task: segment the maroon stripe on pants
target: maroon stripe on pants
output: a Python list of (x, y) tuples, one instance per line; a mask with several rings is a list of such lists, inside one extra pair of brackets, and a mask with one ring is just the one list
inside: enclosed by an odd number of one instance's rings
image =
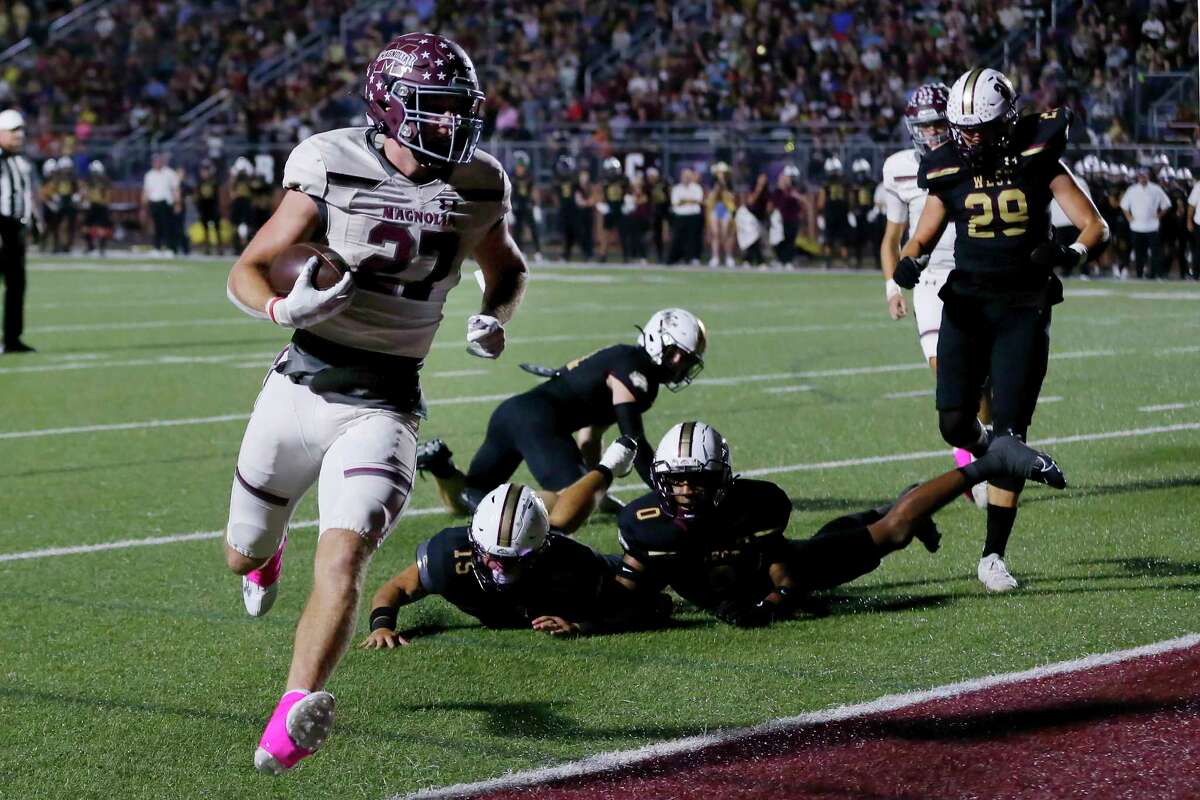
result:
[(240, 485), (248, 492), (258, 499), (272, 505), (281, 506), (287, 506), (289, 502), (288, 498), (273, 494), (263, 489), (252, 484), (240, 473), (240, 469), (235, 469), (235, 476)]

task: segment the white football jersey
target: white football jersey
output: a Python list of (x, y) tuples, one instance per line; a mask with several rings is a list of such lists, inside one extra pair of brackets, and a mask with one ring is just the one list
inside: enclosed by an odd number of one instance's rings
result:
[[(919, 187), (917, 180), (919, 160), (915, 149), (908, 149), (896, 153), (887, 158), (883, 167), (883, 184), (886, 195), (886, 213), (888, 221), (898, 224), (907, 224), (909, 237), (913, 235), (927, 199), (927, 192)], [(955, 231), (953, 224), (947, 224), (941, 237), (930, 254), (930, 259), (926, 268), (947, 271), (954, 269), (954, 253)]]
[(374, 143), (377, 134), (370, 128), (359, 127), (327, 131), (306, 139), (293, 150), (284, 168), (283, 187), (304, 192), (318, 202), (324, 227), (323, 238), (353, 268), (358, 289), (348, 309), (310, 328), (315, 335), (349, 347), (415, 358), (426, 357), (442, 316), (442, 309), (448, 292), (459, 282), (461, 261), (473, 252), (485, 234), (510, 211), (510, 180), (494, 157), (479, 149), (470, 163), (456, 166), (447, 180), (418, 185), (397, 171)]

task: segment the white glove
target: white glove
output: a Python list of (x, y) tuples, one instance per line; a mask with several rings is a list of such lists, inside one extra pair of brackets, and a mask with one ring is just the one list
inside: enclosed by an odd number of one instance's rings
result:
[(853, 213), (847, 214), (847, 222), (851, 228), (857, 228), (857, 216)]
[(599, 464), (609, 469), (615, 477), (625, 477), (632, 469), (637, 451), (637, 442), (629, 436), (621, 436), (609, 445), (600, 459)]
[(497, 318), (489, 315), (476, 314), (469, 317), (467, 324), (467, 353), (482, 358), (495, 359), (503, 352), (505, 345), (505, 335), (503, 326)]
[(266, 304), (265, 309), (270, 320), (282, 326), (302, 329), (311, 327), (343, 311), (351, 302), (355, 289), (352, 274), (348, 272), (333, 286), (320, 291), (313, 286), (313, 276), (317, 268), (318, 260), (314, 255), (306, 261), (290, 293), (285, 297), (274, 297)]

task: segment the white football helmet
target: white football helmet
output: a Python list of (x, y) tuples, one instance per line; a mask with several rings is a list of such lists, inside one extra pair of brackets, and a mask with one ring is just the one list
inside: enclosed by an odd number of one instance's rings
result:
[(947, 108), (947, 118), (951, 131), (951, 137), (961, 156), (970, 163), (979, 164), (992, 160), (1011, 143), (1013, 129), (1018, 119), (1017, 94), (1010, 80), (1000, 71), (989, 68), (975, 68), (961, 75), (951, 87)]
[(42, 166), (42, 171), (43, 177), (48, 177), (54, 175), (57, 169), (57, 159), (51, 158), (45, 161)]
[(656, 448), (652, 468), (652, 481), (661, 505), (668, 514), (678, 519), (690, 520), (709, 512), (719, 505), (733, 479), (731, 459), (728, 443), (718, 431), (703, 422), (689, 421), (674, 425), (662, 439)]
[(839, 158), (835, 156), (831, 156), (824, 161), (824, 169), (825, 173), (830, 174), (841, 173), (843, 166)]
[(252, 175), (254, 171), (253, 166), (248, 158), (243, 156), (237, 158), (231, 167), (230, 172), (230, 176), (247, 175)]
[(665, 384), (673, 391), (677, 391), (689, 384), (704, 367), (703, 357), (707, 343), (706, 329), (702, 321), (688, 311), (678, 308), (669, 308), (655, 312), (640, 331), (638, 343), (647, 353), (655, 364), (663, 368), (666, 375)]
[(473, 560), (477, 579), (484, 590), (504, 590), (517, 583), (546, 543), (549, 530), (548, 514), (543, 503), (534, 490), (522, 485), (505, 483), (491, 491), (480, 501), (469, 526)]
[(61, 156), (57, 162), (57, 170), (61, 172), (73, 172), (75, 168), (74, 162), (69, 156)]
[(92, 160), (89, 165), (89, 174), (96, 176), (103, 176), (105, 173), (105, 168), (103, 164), (100, 160)]
[(871, 170), (871, 164), (866, 158), (857, 158), (852, 164), (852, 171), (855, 175), (866, 176), (870, 174)]

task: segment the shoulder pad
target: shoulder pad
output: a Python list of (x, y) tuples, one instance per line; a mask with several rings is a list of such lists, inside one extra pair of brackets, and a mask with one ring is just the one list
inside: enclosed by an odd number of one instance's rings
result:
[(956, 149), (951, 143), (940, 147), (920, 160), (918, 170), (918, 186), (932, 193), (936, 193), (954, 184), (968, 176), (969, 172), (959, 157)]
[(485, 151), (477, 149), (473, 158), (469, 163), (456, 167), (451, 175), (449, 182), (455, 191), (467, 202), (494, 202), (500, 204), (501, 213), (496, 214), (498, 218), (508, 211), (511, 201), (511, 182), (504, 169), (496, 159)]
[(679, 551), (683, 542), (679, 539), (682, 533), (660, 507), (656, 495), (650, 493), (626, 505), (619, 515), (619, 537), (623, 548), (637, 556), (647, 556), (651, 557), (672, 555)]
[(327, 179), (325, 163), (320, 150), (313, 136), (294, 147), (284, 167), (282, 186), (286, 189), (293, 189), (318, 198), (324, 197), (327, 190)]
[(749, 513), (748, 522), (760, 532), (786, 528), (793, 510), (792, 501), (785, 491), (776, 484), (768, 481), (742, 479), (735, 481), (725, 502), (734, 502)]
[[(916, 178), (919, 162), (912, 149), (894, 153), (885, 160), (882, 171), (882, 181), (888, 188), (894, 188), (898, 183), (898, 179), (906, 183)], [(902, 180), (906, 178), (910, 180)]]
[(1027, 116), (1018, 121), (1014, 141), (1021, 159), (1044, 159), (1059, 160), (1065, 151), (1069, 126), (1073, 116), (1069, 108), (1059, 107), (1039, 114)]

